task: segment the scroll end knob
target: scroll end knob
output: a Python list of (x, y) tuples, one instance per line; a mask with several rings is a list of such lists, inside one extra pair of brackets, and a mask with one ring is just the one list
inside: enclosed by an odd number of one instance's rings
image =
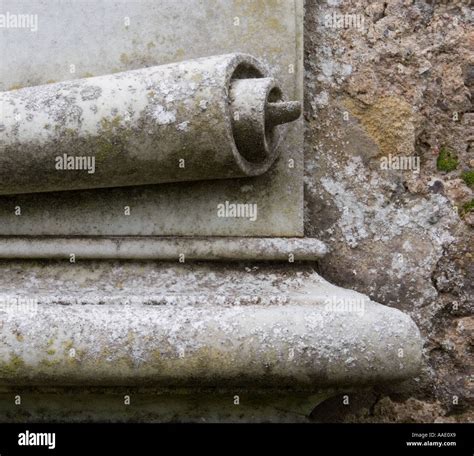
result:
[(302, 108), (300, 101), (282, 101), (280, 102), (271, 102), (267, 103), (266, 108), (266, 120), (267, 124), (273, 127), (279, 125), (295, 121), (301, 116)]

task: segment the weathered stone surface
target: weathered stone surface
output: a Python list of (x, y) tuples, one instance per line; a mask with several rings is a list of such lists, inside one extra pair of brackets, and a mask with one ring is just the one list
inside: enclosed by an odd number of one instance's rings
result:
[(267, 267), (248, 271), (242, 267), (221, 267), (214, 265), (181, 266), (126, 263), (116, 264), (86, 262), (65, 268), (60, 264), (2, 263), (0, 285), (2, 290), (0, 348), (0, 382), (4, 385), (97, 385), (101, 386), (126, 385), (163, 387), (226, 388), (251, 387), (256, 390), (269, 387), (316, 391), (321, 389), (397, 381), (417, 375), (421, 354), (421, 341), (417, 327), (408, 316), (397, 310), (374, 303), (362, 294), (333, 286), (306, 267), (275, 269)]
[[(199, 0), (187, 0), (185, 9), (175, 0), (142, 0), (138, 2), (97, 2), (86, 7), (80, 1), (59, 5), (48, 0), (26, 0), (21, 3), (29, 13), (38, 15), (38, 29), (34, 34), (29, 30), (0, 29), (0, 40), (3, 52), (0, 68), (0, 92), (39, 85), (112, 74), (208, 56), (232, 53), (251, 54), (264, 63), (269, 75), (276, 79), (287, 99), (303, 101), (303, 0), (276, 2), (233, 1), (203, 2)], [(6, 196), (0, 197), (0, 233), (21, 235), (106, 236), (160, 235), (165, 236), (303, 236), (303, 119), (289, 125), (285, 141), (280, 144), (280, 157), (269, 171), (261, 176), (239, 179), (132, 187), (53, 194)], [(216, 216), (217, 205), (227, 202), (257, 204), (260, 210), (258, 219), (253, 221), (243, 218), (220, 218)], [(4, 11), (16, 11), (18, 7), (16, 0), (3, 0)], [(23, 209), (21, 218), (14, 213), (16, 205)], [(131, 216), (124, 217), (124, 207), (131, 207)], [(84, 96), (91, 97), (95, 94), (89, 90)], [(212, 30), (212, 40), (207, 32)]]
[[(333, 252), (319, 262), (318, 271), (339, 285), (357, 289), (385, 305), (402, 309), (411, 315), (420, 327), (424, 342), (424, 361), (421, 375), (405, 383), (374, 388), (371, 392), (350, 392), (350, 407), (345, 406), (340, 399), (320, 404), (312, 416), (320, 421), (472, 421), (472, 397), (470, 392), (472, 365), (471, 339), (473, 282), (472, 253), (472, 213), (464, 209), (472, 197), (472, 190), (464, 176), (474, 166), (470, 142), (473, 138), (472, 121), (473, 59), (468, 47), (472, 38), (469, 29), (472, 12), (465, 5), (457, 3), (391, 0), (386, 2), (328, 0), (306, 2), (306, 117), (308, 129), (306, 140), (306, 234), (324, 239)], [(92, 294), (95, 282), (105, 277), (105, 291), (120, 289), (122, 274), (117, 270), (112, 278), (91, 265), (85, 277), (68, 268), (69, 279), (77, 278)], [(363, 32), (353, 29), (332, 29), (321, 25), (325, 14), (334, 12), (363, 14), (366, 27)], [(381, 158), (390, 156), (420, 157), (420, 172), (381, 169)], [(278, 266), (254, 270), (250, 265), (247, 274), (263, 273), (262, 280), (278, 287), (290, 266)], [(51, 264), (35, 264), (31, 283), (39, 282)], [(22, 264), (17, 264), (1, 287), (16, 283), (11, 278), (23, 274)], [(140, 43), (132, 63), (138, 67), (153, 60), (143, 57)], [(210, 275), (205, 278), (218, 289), (227, 285), (223, 276)], [(396, 118), (401, 131), (393, 128), (389, 120), (381, 119), (381, 131), (377, 130), (376, 115)], [(439, 160), (444, 148), (456, 154), (456, 160)], [(194, 279), (182, 280), (178, 281), (193, 290)], [(261, 12), (264, 2), (252, 2), (252, 8)], [(147, 266), (139, 265), (152, 278), (157, 277)], [(51, 282), (60, 291), (64, 279)], [(79, 403), (77, 409), (83, 410), (87, 400)], [(272, 290), (262, 286), (259, 290), (264, 294)], [(186, 414), (190, 407), (174, 409)], [(45, 274), (54, 278), (50, 268)]]
[[(109, 75), (61, 82), (0, 93), (0, 194), (13, 194), (131, 186), (175, 182), (257, 176), (267, 171), (277, 158), (279, 144), (284, 138), (283, 124), (300, 117), (301, 109), (297, 109), (296, 117), (267, 120), (267, 107), (283, 101), (283, 93), (274, 79), (266, 77), (263, 65), (250, 55), (226, 54)], [(236, 90), (244, 84), (244, 90)]]
[(315, 261), (329, 252), (326, 245), (317, 239), (311, 238), (236, 238), (228, 237), (222, 238), (138, 237), (102, 239), (92, 238), (50, 238), (6, 237), (0, 240), (0, 259), (58, 259), (80, 261), (87, 259), (157, 260), (178, 261), (182, 263), (189, 261), (209, 260), (216, 261), (275, 261), (284, 262)]
[[(306, 1), (306, 117), (308, 124), (306, 139), (306, 234), (324, 240), (332, 252), (320, 262), (320, 273), (338, 285), (357, 289), (384, 304), (402, 309), (412, 315), (425, 337), (424, 371), (419, 379), (393, 389), (376, 389), (374, 396), (363, 394), (356, 401), (360, 412), (333, 403), (333, 419), (361, 421), (443, 421), (472, 419), (472, 398), (469, 388), (472, 361), (465, 343), (472, 337), (467, 332), (457, 333), (458, 319), (471, 320), (474, 276), (472, 218), (468, 205), (473, 196), (467, 173), (472, 170), (472, 125), (473, 57), (470, 50), (472, 11), (465, 2), (436, 2), (392, 0), (385, 2), (331, 0), (320, 2)], [(363, 29), (325, 27), (325, 16), (332, 13), (361, 15), (364, 19)], [(419, 169), (383, 169), (383, 157), (419, 158)], [(396, 400), (394, 408), (376, 407), (379, 401), (386, 404)], [(445, 160), (446, 150), (457, 159)]]
[[(309, 411), (332, 392), (299, 392), (295, 391), (290, 394), (286, 391), (270, 389), (258, 392), (251, 389), (234, 388), (230, 390), (212, 388), (199, 391), (182, 389), (174, 390), (167, 390), (152, 388), (117, 387), (113, 388), (57, 388), (53, 391), (14, 387), (0, 391), (0, 421), (5, 422), (33, 423), (44, 422), (50, 423), (73, 422), (162, 422), (183, 423), (196, 422), (201, 423), (244, 422), (307, 422)], [(28, 406), (20, 407), (13, 405), (11, 398), (19, 393)], [(130, 401), (129, 406), (124, 403), (128, 397)]]

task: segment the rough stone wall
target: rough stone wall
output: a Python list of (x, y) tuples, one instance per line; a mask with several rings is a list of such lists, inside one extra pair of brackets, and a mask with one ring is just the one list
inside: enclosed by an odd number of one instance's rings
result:
[[(472, 316), (474, 272), (473, 259), (473, 157), (474, 117), (472, 98), (474, 89), (473, 10), (466, 1), (389, 0), (385, 1), (351, 0), (306, 0), (305, 47), (306, 88), (305, 115), (307, 126), (306, 138), (305, 219), (306, 235), (317, 237), (326, 242), (332, 251), (320, 264), (320, 273), (333, 283), (365, 293), (378, 302), (401, 309), (411, 315), (420, 327), (425, 341), (423, 372), (419, 377), (400, 385), (389, 385), (353, 396), (348, 408), (339, 396), (318, 407), (312, 415), (316, 421), (366, 421), (435, 422), (468, 421), (473, 420), (473, 360), (472, 351), (474, 320)], [(343, 27), (327, 14), (361, 14), (364, 27)], [(402, 157), (410, 166), (404, 170), (396, 169)]]

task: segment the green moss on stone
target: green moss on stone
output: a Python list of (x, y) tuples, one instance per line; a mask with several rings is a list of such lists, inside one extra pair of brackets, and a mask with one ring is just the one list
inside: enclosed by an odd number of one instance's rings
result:
[(52, 360), (44, 359), (40, 361), (39, 365), (41, 366), (50, 369), (48, 368), (56, 367), (60, 364), (61, 364), (60, 360)]
[(465, 183), (470, 187), (474, 187), (474, 171), (472, 168), (471, 170), (463, 172), (461, 176)]
[(70, 340), (68, 341), (63, 343), (64, 347), (64, 351), (66, 352), (70, 352), (68, 351), (73, 348), (74, 344), (72, 340)]
[(457, 167), (459, 162), (457, 156), (446, 148), (447, 147), (442, 147), (440, 151), (439, 155), (437, 159), (437, 169), (440, 171), (449, 172), (454, 171)]
[(119, 115), (117, 115), (111, 119), (105, 117), (101, 119), (101, 126), (105, 133), (106, 132), (112, 132), (114, 128), (119, 128), (121, 125), (122, 117)]
[(461, 215), (464, 215), (470, 212), (474, 211), (474, 199), (471, 200), (463, 205), (461, 211)]
[(123, 118), (119, 115), (117, 115), (112, 118), (102, 118), (100, 122), (101, 131), (98, 138), (94, 140), (95, 142), (93, 148), (96, 152), (96, 159), (99, 164), (110, 158), (122, 152), (124, 145), (129, 139), (131, 133), (125, 127), (122, 123)]
[(7, 362), (0, 364), (0, 377), (9, 377), (13, 376), (19, 372), (25, 365), (23, 359), (16, 355), (12, 355), (9, 362)]

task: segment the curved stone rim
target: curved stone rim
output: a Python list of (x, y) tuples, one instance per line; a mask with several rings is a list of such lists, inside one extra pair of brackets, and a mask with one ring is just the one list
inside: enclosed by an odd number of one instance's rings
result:
[[(249, 176), (257, 176), (263, 174), (269, 170), (279, 155), (279, 147), (282, 141), (285, 126), (280, 126), (275, 129), (275, 138), (269, 149), (267, 158), (260, 162), (252, 162), (247, 160), (239, 151), (235, 141), (231, 118), (232, 116), (230, 105), (226, 105), (226, 130), (228, 133), (228, 140), (231, 145), (234, 157), (237, 164), (244, 173)], [(231, 59), (228, 65), (225, 85), (227, 94), (229, 97), (231, 83), (234, 78), (239, 66), (244, 65), (248, 66), (255, 71), (255, 74), (259, 74), (258, 78), (271, 78), (270, 73), (260, 61), (251, 55), (242, 53), (228, 54)]]
[(2, 320), (0, 362), (0, 385), (80, 385), (84, 386), (149, 385), (181, 388), (230, 387), (315, 389), (344, 386), (361, 386), (407, 379), (416, 375), (420, 366), (422, 346), (418, 329), (410, 317), (397, 310), (367, 300), (363, 314), (337, 313), (322, 304), (300, 302), (293, 296), (286, 305), (243, 305), (135, 304), (131, 305), (72, 303), (59, 304), (39, 302), (35, 308), (19, 308), (5, 304), (0, 307), (0, 316)]

